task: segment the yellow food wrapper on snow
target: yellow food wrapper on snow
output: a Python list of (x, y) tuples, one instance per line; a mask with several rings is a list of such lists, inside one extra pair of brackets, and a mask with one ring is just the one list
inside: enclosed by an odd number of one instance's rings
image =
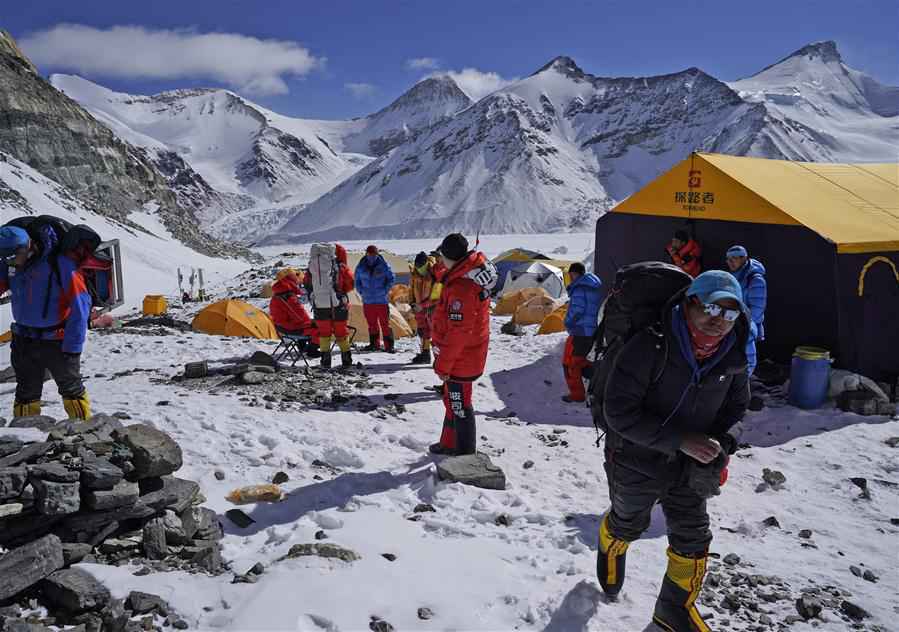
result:
[(239, 505), (261, 502), (279, 502), (282, 497), (282, 491), (277, 485), (271, 484), (264, 484), (239, 488), (232, 491), (226, 496), (226, 500), (234, 504)]

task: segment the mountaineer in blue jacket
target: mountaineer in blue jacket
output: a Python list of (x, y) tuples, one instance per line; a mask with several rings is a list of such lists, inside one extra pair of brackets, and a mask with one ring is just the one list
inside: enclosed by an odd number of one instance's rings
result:
[(80, 359), (86, 336), (92, 304), (83, 275), (74, 261), (63, 254), (55, 252), (58, 239), (53, 227), (45, 225), (36, 229), (41, 238), (33, 240), (26, 230), (13, 226), (0, 227), (0, 294), (10, 290), (13, 316), (11, 350), (11, 361), (17, 380), (13, 415), (19, 417), (41, 414), (41, 398), (45, 371), (49, 371), (56, 383), (69, 418), (86, 420), (91, 417), (89, 400), (80, 374)]
[(376, 246), (370, 244), (366, 250), (366, 254), (360, 261), (355, 270), (355, 277), (356, 289), (362, 298), (364, 314), (368, 325), (370, 342), (367, 350), (376, 351), (380, 349), (380, 337), (383, 332), (385, 352), (395, 353), (394, 339), (389, 324), (388, 292), (394, 284), (395, 276), (393, 271)]
[(744, 301), (751, 314), (750, 334), (746, 350), (748, 365), (748, 374), (752, 375), (757, 363), (756, 341), (762, 341), (766, 338), (764, 324), (767, 299), (767, 293), (766, 270), (763, 264), (757, 260), (749, 257), (747, 249), (740, 245), (736, 245), (727, 250), (726, 259), (729, 270), (741, 285)]
[(566, 343), (563, 359), (563, 370), (570, 393), (561, 398), (566, 402), (584, 402), (586, 395), (583, 380), (583, 371), (590, 364), (586, 357), (590, 351), (597, 326), (598, 314), (601, 304), (600, 290), (602, 281), (592, 273), (587, 273), (583, 264), (574, 262), (569, 268), (569, 275), (571, 282), (567, 289), (569, 297), (569, 303), (565, 320), (565, 326), (569, 336)]

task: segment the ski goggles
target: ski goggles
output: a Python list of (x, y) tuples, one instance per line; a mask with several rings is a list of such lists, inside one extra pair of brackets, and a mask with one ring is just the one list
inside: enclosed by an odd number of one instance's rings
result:
[(740, 310), (725, 308), (715, 303), (708, 304), (704, 304), (704, 313), (713, 317), (721, 317), (728, 322), (732, 322), (738, 319), (740, 315)]

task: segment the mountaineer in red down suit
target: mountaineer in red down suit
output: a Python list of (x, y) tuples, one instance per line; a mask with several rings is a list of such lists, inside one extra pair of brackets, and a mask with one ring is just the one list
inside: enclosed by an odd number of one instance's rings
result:
[(484, 372), (489, 342), (490, 291), (497, 281), (497, 271), (482, 252), (469, 251), (468, 242), (462, 234), (449, 234), (443, 241), (438, 251), (446, 268), (443, 290), (432, 320), (432, 340), (436, 354), (434, 370), (444, 384), (445, 417), (440, 441), (430, 446), (431, 453), (459, 455), (476, 453), (476, 424), (472, 401), (472, 385)]
[(270, 301), (269, 309), (272, 320), (279, 332), (310, 337), (310, 341), (305, 350), (310, 357), (319, 357), (319, 337), (317, 328), (300, 300), (301, 293), (299, 273), (291, 268), (284, 268), (277, 274), (276, 281), (272, 288), (273, 295)]

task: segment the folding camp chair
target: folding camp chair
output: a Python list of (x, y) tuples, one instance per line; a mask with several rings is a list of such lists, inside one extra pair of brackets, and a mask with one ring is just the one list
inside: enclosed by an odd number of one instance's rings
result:
[(277, 363), (286, 359), (290, 361), (292, 367), (302, 360), (307, 369), (309, 365), (306, 355), (306, 347), (311, 341), (311, 337), (289, 332), (280, 327), (275, 327), (280, 338), (279, 344), (271, 355)]

